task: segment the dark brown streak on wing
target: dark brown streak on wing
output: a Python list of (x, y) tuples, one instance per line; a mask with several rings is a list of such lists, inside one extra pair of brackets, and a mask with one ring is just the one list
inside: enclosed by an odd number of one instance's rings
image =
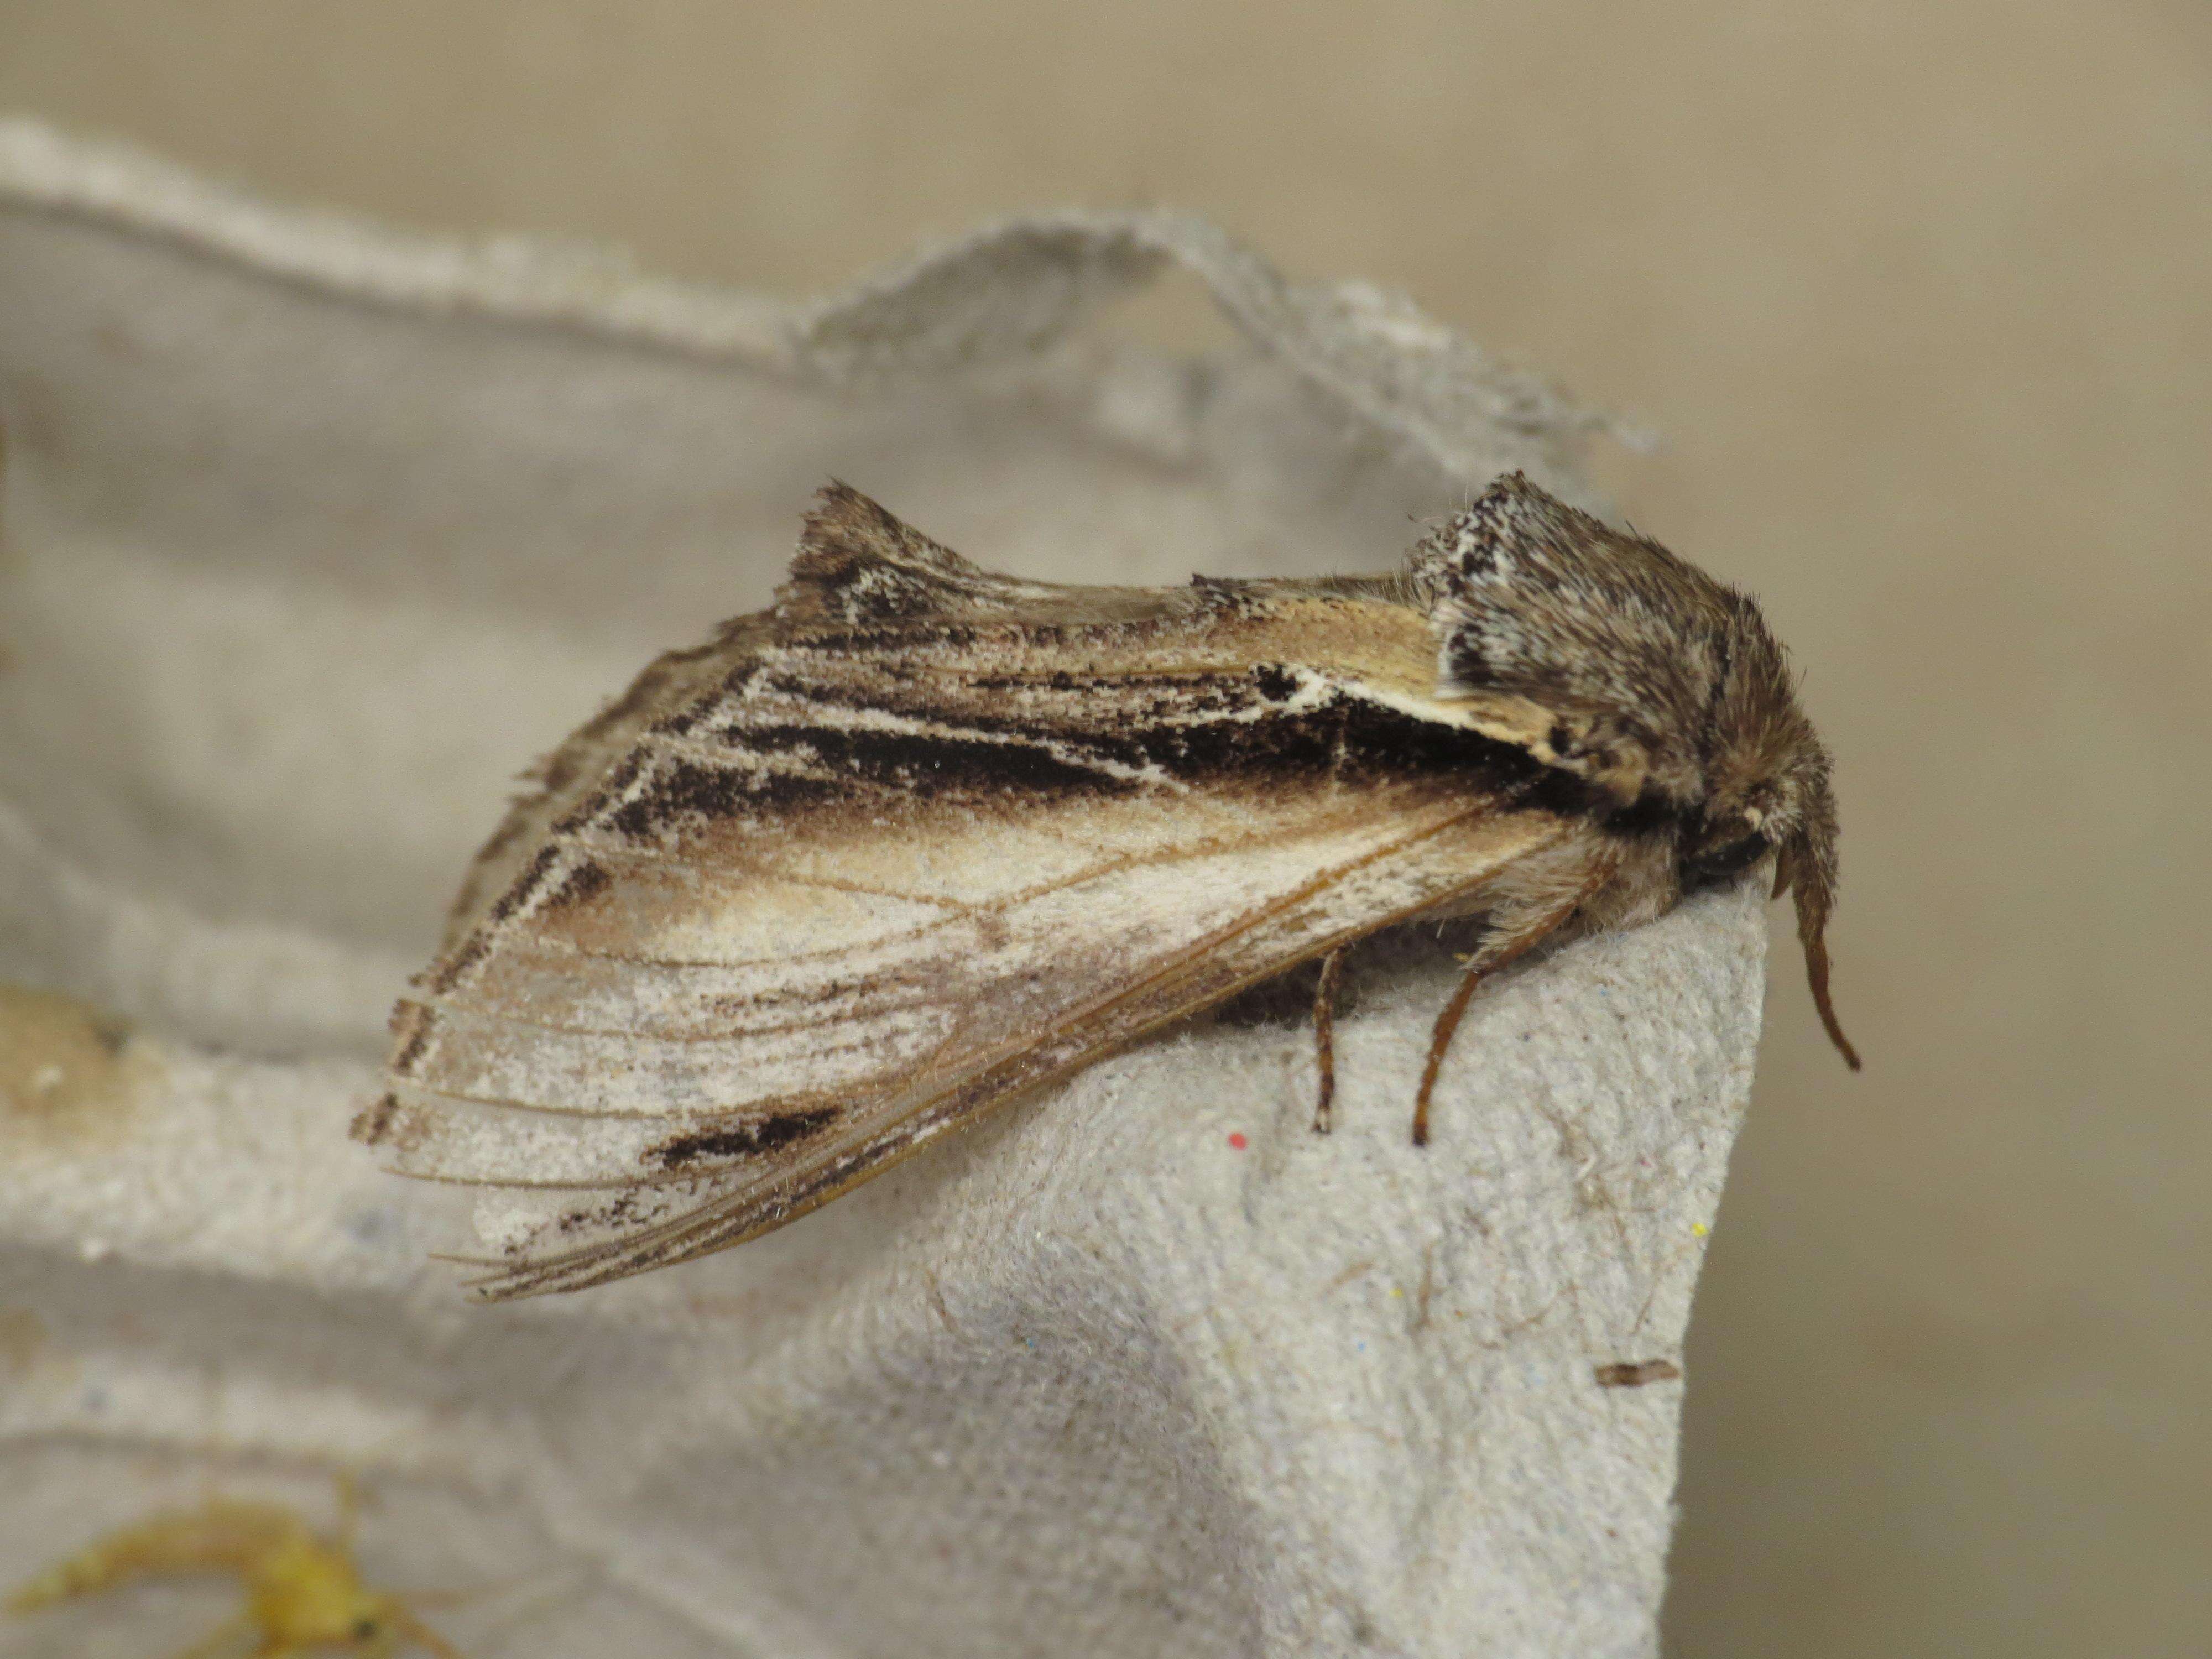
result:
[[(779, 707), (764, 726), (746, 722), (742, 702), (725, 715), (730, 764), (714, 764), (702, 740), (687, 740), (685, 755), (656, 757), (643, 744), (614, 766), (597, 790), (554, 824), (556, 833), (597, 846), (604, 834), (645, 848), (722, 821), (758, 817), (799, 834), (816, 812), (834, 819), (850, 813), (854, 787), (895, 788), (906, 799), (984, 804), (999, 811), (1087, 796), (1136, 794), (1149, 787), (1297, 787), (1318, 781), (1451, 780), (1485, 782), (1517, 805), (1570, 815), (1610, 814), (1609, 825), (1626, 834), (1667, 827), (1666, 812), (1624, 808), (1575, 773), (1544, 763), (1519, 745), (1390, 707), (1338, 683), (1303, 707), (1292, 703), (1313, 672), (1265, 662), (1226, 679), (1201, 707), (1169, 698), (1155, 708), (1118, 711), (1128, 723), (1102, 734), (1097, 709), (1082, 708), (1083, 677), (1047, 674), (1041, 682), (1076, 699), (1057, 720), (1047, 714), (987, 715), (906, 701), (880, 678), (864, 688), (805, 683), (798, 694), (829, 715), (893, 716), (925, 729), (902, 732), (808, 721)], [(494, 923), (514, 915), (555, 877), (558, 849), (544, 846), (489, 912)], [(480, 931), (437, 965), (428, 981), (433, 990), (450, 990), (482, 952)], [(744, 767), (744, 760), (803, 755), (807, 773)]]
[(756, 1121), (690, 1131), (657, 1144), (647, 1153), (665, 1170), (678, 1170), (699, 1159), (754, 1156), (817, 1136), (833, 1126), (842, 1114), (834, 1106), (781, 1112)]

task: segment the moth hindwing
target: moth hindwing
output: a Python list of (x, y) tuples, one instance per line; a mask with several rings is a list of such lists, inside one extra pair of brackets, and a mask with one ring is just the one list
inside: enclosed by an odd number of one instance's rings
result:
[(1384, 929), (1414, 919), (1479, 917), (1481, 943), (1432, 1042), (1414, 1137), (1457, 1015), (1481, 976), (1546, 941), (1656, 917), (1690, 891), (1778, 860), (1777, 889), (1793, 888), (1816, 1000), (1835, 1040), (1821, 939), (1837, 871), (1828, 763), (1754, 606), (1649, 541), (1620, 534), (1510, 475), (1416, 545), (1388, 577), (1196, 582), (1175, 589), (1058, 586), (979, 569), (843, 485), (819, 495), (775, 605), (664, 659), (552, 755), (477, 860), (438, 957), (395, 1009), (387, 1091), (355, 1125), (402, 1173), (568, 1194), (567, 1211), (493, 1260), (477, 1288), (494, 1297), (577, 1288), (735, 1244), (794, 1218), (988, 1109), (1313, 958)]

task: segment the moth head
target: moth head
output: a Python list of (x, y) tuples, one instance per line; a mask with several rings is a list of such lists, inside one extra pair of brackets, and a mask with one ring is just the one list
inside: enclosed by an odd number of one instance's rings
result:
[(1685, 892), (1733, 880), (1771, 854), (1777, 858), (1776, 891), (1793, 893), (1810, 985), (1826, 1030), (1850, 1064), (1859, 1065), (1831, 1006), (1824, 932), (1837, 885), (1837, 830), (1828, 756), (1798, 703), (1784, 656), (1753, 604), (1660, 546), (1565, 505), (1517, 473), (1502, 477), (1413, 550), (1405, 578), (1437, 639), (1440, 696), (1465, 705), (1471, 722), (1578, 779), (1612, 824), (1676, 836), (1676, 875)]

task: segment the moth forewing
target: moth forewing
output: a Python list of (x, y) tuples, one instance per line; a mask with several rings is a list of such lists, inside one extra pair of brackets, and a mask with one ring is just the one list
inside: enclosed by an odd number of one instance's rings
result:
[[(402, 1170), (485, 1182), (613, 1188), (562, 1218), (555, 1253), (516, 1264), (497, 1281), (507, 1291), (563, 1288), (703, 1253), (780, 1224), (991, 1105), (1063, 1076), (1144, 1033), (1187, 1016), (1335, 945), (1461, 901), (1559, 829), (1536, 817), (1462, 804), (1368, 827), (1335, 826), (1190, 859), (1179, 872), (1166, 860), (1123, 865), (1048, 895), (1057, 925), (1034, 927), (1034, 907), (1010, 906), (1005, 918), (1016, 961), (994, 963), (974, 949), (974, 933), (951, 921), (930, 930), (928, 969), (942, 977), (947, 1005), (971, 1011), (927, 1055), (849, 1083), (830, 1098), (769, 1097), (737, 1110), (588, 1121), (584, 1133), (550, 1135), (541, 1127), (514, 1144), (483, 1135), (471, 1112), (404, 1089), (392, 1139)], [(1084, 960), (1054, 947), (1078, 915), (1092, 912), (1130, 923), (1116, 931), (1092, 923), (1104, 946)], [(684, 1212), (640, 1226), (641, 1191), (684, 1188)], [(1233, 896), (1206, 897), (1227, 872), (1242, 880)]]
[[(443, 951), (396, 1010), (389, 1090), (356, 1127), (408, 1175), (574, 1194), (563, 1213), (514, 1242), (480, 1288), (495, 1297), (576, 1287), (703, 1254), (778, 1226), (984, 1111), (1302, 963), (1415, 917), (1480, 915), (1484, 941), (1432, 1046), (1421, 1107), (1474, 979), (1555, 935), (1646, 919), (1765, 830), (1825, 907), (1834, 870), (1824, 762), (1734, 727), (1773, 712), (1731, 684), (1765, 637), (1708, 636), (1735, 616), (1711, 582), (1650, 545), (1618, 538), (1513, 478), (1418, 549), (1401, 578), (1225, 582), (1160, 590), (1047, 586), (981, 571), (842, 486), (823, 493), (775, 610), (725, 625), (707, 647), (665, 657), (550, 758), (480, 858)], [(1633, 632), (1634, 676), (1575, 661), (1572, 643)], [(1677, 732), (1683, 708), (1707, 710), (1710, 730)]]

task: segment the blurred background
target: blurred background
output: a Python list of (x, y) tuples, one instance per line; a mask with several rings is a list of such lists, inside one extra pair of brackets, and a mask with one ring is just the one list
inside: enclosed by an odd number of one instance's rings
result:
[[(139, 143), (276, 195), (454, 231), (507, 229), (624, 244), (649, 270), (800, 295), (1002, 210), (1058, 204), (1188, 206), (1211, 214), (1305, 279), (1364, 276), (1402, 289), (1472, 337), (1663, 436), (1649, 456), (1601, 447), (1591, 465), (1638, 526), (1762, 597), (1838, 757), (1845, 827), (1838, 1000), (1869, 1067), (1849, 1077), (1821, 1041), (1790, 951), (1778, 951), (1766, 1050), (1692, 1334), (1686, 1461), (1667, 1637), (1674, 1656), (2205, 1655), (2212, 1647), (2212, 1115), (2206, 1112), (2207, 756), (2212, 753), (2212, 9), (2179, 0), (1729, 4), (1721, 0), (1024, 6), (998, 0), (760, 5), (668, 0), (392, 0), (342, 9), (277, 0), (0, 0), (0, 106)], [(1195, 305), (1146, 319), (1171, 337), (1203, 330)]]

